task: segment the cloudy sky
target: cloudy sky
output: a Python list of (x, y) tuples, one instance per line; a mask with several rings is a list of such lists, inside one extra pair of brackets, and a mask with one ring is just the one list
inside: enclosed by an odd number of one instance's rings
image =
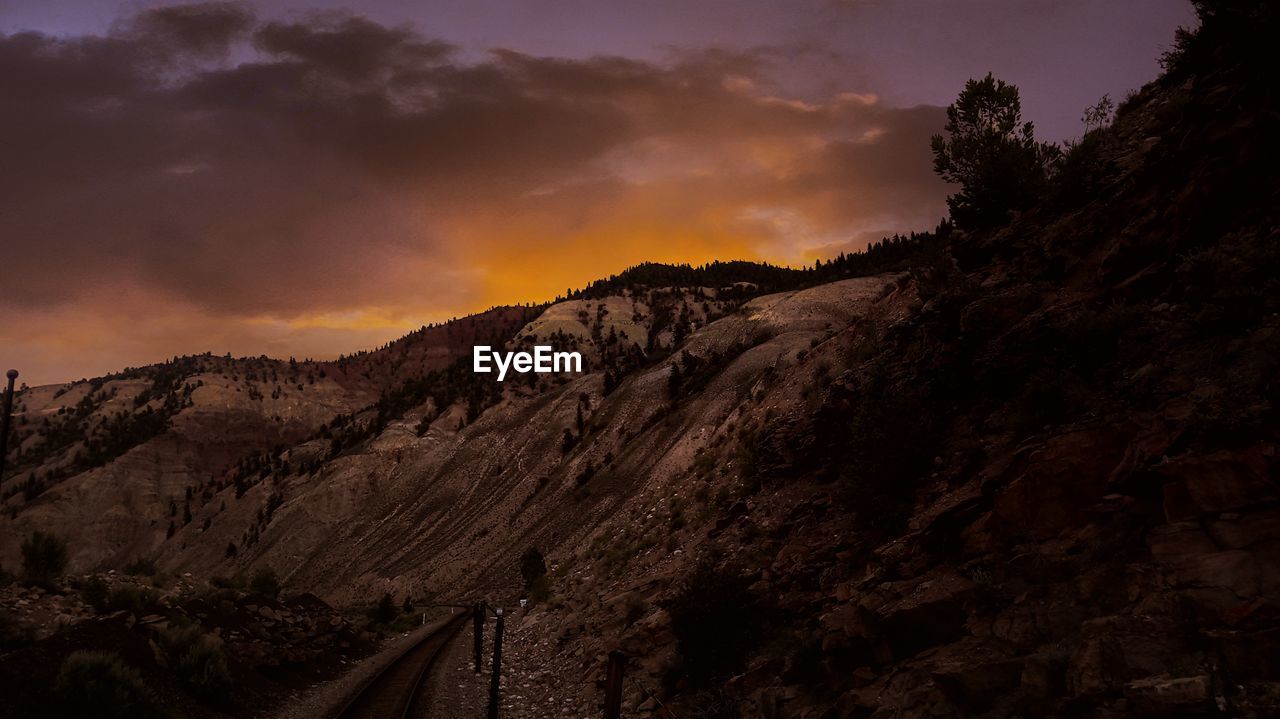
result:
[(498, 304), (542, 300), (638, 262), (745, 258), (795, 264), (861, 246), (885, 233), (931, 227), (944, 212), (947, 188), (931, 174), (928, 141), (965, 79), (991, 72), (1022, 87), (1025, 114), (1048, 140), (1078, 135), (1081, 110), (1106, 92), (1117, 98), (1157, 75), (1156, 57), (1192, 14), (1185, 0), (932, 0), (364, 0), (358, 3), (325, 0), (177, 5), (111, 0), (0, 0), (0, 365), (18, 367), (30, 383), (59, 382), (200, 351), (324, 357), (377, 345), (417, 326)]

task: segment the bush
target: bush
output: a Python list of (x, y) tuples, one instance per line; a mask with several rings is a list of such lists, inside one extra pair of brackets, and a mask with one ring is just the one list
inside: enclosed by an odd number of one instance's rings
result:
[(55, 535), (36, 530), (23, 543), (21, 549), (24, 573), (29, 580), (46, 580), (53, 579), (64, 571), (68, 562), (67, 544)]
[(157, 643), (169, 666), (175, 666), (188, 651), (192, 647), (198, 642), (203, 633), (197, 624), (176, 620), (161, 631), (157, 638)]
[(823, 417), (824, 432), (830, 432), (830, 456), (834, 471), (842, 487), (842, 497), (853, 511), (858, 527), (889, 535), (901, 530), (909, 516), (921, 477), (926, 476), (939, 443), (938, 419), (930, 409), (935, 401), (928, 388), (909, 380), (893, 377), (886, 363), (877, 362), (859, 379), (848, 397), (848, 410), (832, 408)]
[(371, 618), (374, 623), (381, 624), (388, 624), (396, 619), (399, 613), (395, 602), (391, 594), (387, 592), (381, 598), (371, 614)]
[(534, 580), (528, 587), (528, 597), (531, 602), (535, 604), (545, 603), (551, 599), (551, 582), (547, 576), (543, 575)]
[(197, 624), (174, 623), (159, 633), (158, 644), (166, 663), (200, 698), (222, 704), (227, 700), (233, 683), (220, 639), (213, 635), (205, 634)]
[(182, 658), (177, 666), (179, 675), (193, 690), (197, 696), (216, 705), (225, 706), (231, 703), (231, 693), (233, 682), (221, 641), (216, 636), (202, 635), (199, 640)]
[(137, 671), (125, 665), (118, 655), (109, 652), (91, 651), (77, 651), (65, 658), (55, 683), (55, 688), (61, 698), (71, 709), (73, 715), (124, 719), (164, 717), (169, 715), (146, 686)]
[(688, 576), (678, 594), (666, 603), (685, 676), (691, 688), (696, 689), (707, 687), (740, 671), (750, 651), (758, 645), (760, 637), (755, 633), (761, 624), (761, 609), (754, 596), (747, 591), (748, 580), (730, 569), (719, 569), (708, 562), (703, 562)]
[(535, 547), (531, 547), (523, 553), (520, 559), (520, 568), (522, 577), (526, 588), (530, 588), (537, 579), (546, 575), (547, 571), (544, 557)]
[(252, 592), (273, 598), (277, 597), (281, 590), (280, 582), (274, 570), (269, 567), (261, 567), (255, 571), (250, 580), (249, 587)]

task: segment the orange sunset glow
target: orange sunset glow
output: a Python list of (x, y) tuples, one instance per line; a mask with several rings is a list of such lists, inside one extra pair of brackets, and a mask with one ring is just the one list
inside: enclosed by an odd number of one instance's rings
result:
[[(797, 266), (863, 247), (885, 235), (931, 227), (945, 212), (946, 185), (932, 172), (928, 141), (941, 128), (947, 96), (916, 76), (953, 92), (963, 79), (946, 79), (931, 11), (902, 4), (815, 3), (821, 23), (794, 27), (780, 5), (752, 5), (762, 22), (748, 32), (721, 14), (672, 6), (656, 28), (612, 26), (597, 38), (563, 36), (562, 52), (550, 49), (564, 26), (497, 23), (479, 40), (463, 14), (399, 16), (376, 2), (359, 12), (331, 8), (303, 12), (270, 3), (131, 7), (86, 3), (74, 27), (34, 6), (5, 18), (0, 37), (0, 129), (9, 140), (0, 186), (6, 246), (0, 295), (6, 363), (23, 366), (31, 383), (63, 381), (197, 351), (325, 358), (381, 344), (417, 326), (501, 304), (538, 302), (643, 261), (698, 263), (743, 258)], [(1162, 41), (1187, 10), (1176, 3), (1150, 3), (1162, 22), (1097, 3), (1080, 11), (1080, 28), (1139, 21), (1152, 42)], [(1152, 73), (1152, 50), (1119, 30), (1112, 45), (1089, 45), (1089, 55), (1131, 53), (1134, 59), (1107, 80), (1123, 86)], [(1062, 100), (1028, 94), (1029, 109), (1095, 98), (1111, 88), (1080, 81)], [(978, 53), (978, 62), (1011, 63), (974, 39), (955, 40), (948, 53)], [(882, 48), (877, 29), (891, 26), (921, 46)], [(1030, 9), (1009, 28), (1062, 23), (1052, 12)], [(1072, 72), (1069, 52), (1056, 65), (1026, 72)], [(1054, 42), (1072, 47), (1069, 23)]]

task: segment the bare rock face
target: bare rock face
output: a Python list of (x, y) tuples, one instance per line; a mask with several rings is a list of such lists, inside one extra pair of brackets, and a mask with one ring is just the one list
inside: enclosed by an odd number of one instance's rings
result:
[(1184, 492), (1196, 510), (1203, 513), (1228, 512), (1263, 501), (1280, 499), (1280, 482), (1276, 471), (1280, 464), (1280, 457), (1276, 456), (1274, 445), (1260, 442), (1240, 452), (1219, 452), (1204, 456), (1192, 455), (1175, 458), (1161, 466), (1162, 473), (1173, 481), (1175, 487), (1168, 491)]
[(1121, 459), (1129, 438), (1112, 428), (1081, 430), (1054, 437), (1042, 445), (1027, 449), (1024, 456), (1018, 457), (1010, 471), (1015, 474), (995, 499), (995, 514), (1015, 531), (1034, 539), (1047, 539), (1078, 523), (1087, 509), (1097, 503), (1105, 494), (1112, 472)]

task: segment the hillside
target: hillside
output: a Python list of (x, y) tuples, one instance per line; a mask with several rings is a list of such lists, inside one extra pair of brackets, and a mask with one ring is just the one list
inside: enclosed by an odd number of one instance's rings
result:
[[(992, 230), (938, 230), (803, 273), (728, 263), (701, 270), (646, 265), (537, 308), (505, 308), (417, 333), (376, 351), (325, 364), (199, 357), (62, 388), (36, 388), (22, 393), (15, 483), (57, 475), (42, 492), (8, 497), (0, 524), (5, 566), (14, 565), (18, 538), (39, 527), (69, 538), (76, 573), (146, 556), (168, 574), (232, 577), (270, 566), (291, 592), (312, 592), (339, 606), (369, 605), (384, 593), (417, 601), (533, 600), (508, 623), (511, 684), (520, 691), (515, 717), (576, 716), (599, 705), (607, 653), (630, 656), (624, 706), (629, 717), (1275, 716), (1280, 710), (1280, 416), (1280, 260), (1278, 94), (1262, 60), (1277, 14), (1252, 3), (1226, 3), (1179, 43), (1162, 77), (1124, 101), (1113, 120), (1070, 147), (1042, 199)], [(465, 356), (480, 342), (513, 347), (544, 342), (583, 350), (586, 372), (501, 383), (471, 374)], [(164, 429), (113, 440), (113, 421), (139, 423), (147, 411), (167, 417)], [(522, 576), (522, 558), (533, 548), (546, 560), (546, 576)]]
[(180, 358), (95, 379), (26, 389), (15, 398), (14, 437), (1, 495), (5, 512), (0, 524), (0, 566), (17, 566), (19, 538), (36, 528), (82, 539), (73, 546), (72, 567), (114, 566), (164, 550), (164, 542), (227, 487), (247, 481), (247, 467), (262, 456), (309, 439), (339, 417), (363, 412), (391, 387), (402, 385), (409, 367), (414, 374), (443, 369), (468, 354), (473, 343), (509, 335), (532, 311), (524, 308), (498, 308), (487, 313), (420, 330), (376, 352), (357, 354), (330, 362), (220, 357), (207, 354)]

